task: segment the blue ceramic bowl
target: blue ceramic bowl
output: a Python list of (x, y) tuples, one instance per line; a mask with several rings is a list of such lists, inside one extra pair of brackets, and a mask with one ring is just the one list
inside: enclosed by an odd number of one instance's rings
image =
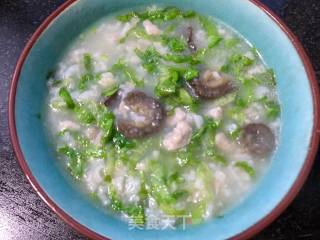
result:
[[(314, 73), (305, 53), (295, 37), (291, 33), (271, 12), (255, 1), (223, 0), (160, 0), (156, 1), (148, 0), (69, 0), (48, 18), (40, 27), (27, 45), (19, 60), (12, 82), (9, 102), (9, 118), (12, 141), (20, 164), (30, 182), (46, 203), (62, 218), (79, 231), (92, 238), (133, 239), (209, 239), (247, 238), (258, 232), (277, 217), (291, 201), (301, 187), (311, 168), (318, 144), (318, 120), (319, 114), (318, 91)], [(57, 62), (69, 44), (85, 29), (100, 18), (118, 11), (144, 5), (155, 3), (165, 5), (172, 5), (185, 9), (193, 9), (203, 14), (211, 15), (230, 25), (259, 49), (266, 63), (275, 70), (278, 82), (278, 89), (282, 111), (282, 128), (279, 147), (273, 159), (269, 170), (246, 200), (226, 213), (223, 218), (218, 218), (186, 230), (167, 230), (163, 231), (147, 230), (129, 230), (127, 224), (105, 213), (96, 207), (67, 180), (57, 166), (53, 150), (48, 143), (42, 121), (36, 116), (42, 111), (47, 93), (46, 82), (46, 74)]]

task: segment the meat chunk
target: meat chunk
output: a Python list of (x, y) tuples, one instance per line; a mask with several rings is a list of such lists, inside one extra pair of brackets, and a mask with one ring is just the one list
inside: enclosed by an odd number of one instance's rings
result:
[(207, 116), (211, 117), (216, 120), (218, 120), (222, 118), (223, 112), (222, 108), (219, 106), (217, 107), (216, 107), (209, 109), (206, 113)]
[(163, 140), (162, 145), (166, 150), (171, 151), (178, 149), (188, 144), (191, 138), (192, 134), (192, 129), (190, 125), (185, 121), (182, 121), (177, 123), (177, 124), (172, 131), (165, 136)]
[(161, 34), (161, 30), (154, 24), (149, 20), (144, 20), (143, 23), (143, 25), (147, 34), (150, 35), (157, 35)]
[(115, 82), (115, 80), (113, 74), (109, 72), (105, 72), (107, 73), (102, 73), (101, 76), (100, 80), (98, 81), (99, 85), (100, 85), (105, 88), (112, 86)]
[(219, 133), (217, 133), (215, 137), (215, 142), (217, 147), (224, 152), (233, 152), (233, 151), (237, 150), (237, 145), (229, 140), (225, 134), (221, 132)]
[(187, 114), (183, 109), (179, 108), (175, 108), (174, 113), (173, 115), (167, 118), (166, 123), (169, 126), (175, 126), (178, 122), (183, 121), (186, 119), (187, 115)]
[(60, 121), (58, 125), (59, 131), (62, 131), (66, 129), (74, 130), (78, 130), (80, 129), (80, 125), (74, 122), (69, 120), (64, 120), (66, 121)]
[(263, 106), (259, 105), (261, 104), (253, 103), (255, 104), (252, 104), (244, 111), (245, 115), (245, 122), (248, 123), (253, 122), (257, 122), (261, 121), (262, 115), (263, 117), (264, 110)]

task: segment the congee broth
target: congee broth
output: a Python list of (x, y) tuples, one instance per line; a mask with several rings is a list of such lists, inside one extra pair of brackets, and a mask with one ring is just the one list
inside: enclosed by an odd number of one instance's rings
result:
[(277, 146), (280, 122), (280, 109), (277, 97), (275, 73), (265, 65), (256, 49), (229, 27), (215, 19), (190, 11), (185, 11), (172, 7), (163, 8), (152, 6), (136, 12), (130, 12), (103, 19), (79, 36), (56, 66), (48, 81), (49, 93), (47, 103), (46, 125), (57, 151), (58, 159), (66, 170), (87, 193), (100, 201), (105, 208), (121, 217), (138, 225), (145, 225), (155, 217), (161, 220), (169, 216), (179, 226), (181, 216), (191, 217), (189, 223), (198, 223), (210, 218), (220, 216), (228, 209), (241, 201), (264, 173)]

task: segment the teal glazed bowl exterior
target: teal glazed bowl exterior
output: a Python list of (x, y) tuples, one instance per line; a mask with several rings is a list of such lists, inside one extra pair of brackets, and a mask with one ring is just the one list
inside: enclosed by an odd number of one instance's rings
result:
[[(233, 0), (118, 0), (68, 0), (45, 21), (32, 36), (18, 61), (11, 85), (9, 100), (9, 122), (12, 142), (20, 165), (31, 184), (44, 201), (64, 220), (81, 233), (95, 239), (137, 239), (141, 240), (154, 239), (168, 240), (205, 239), (246, 239), (251, 237), (269, 224), (289, 205), (300, 189), (309, 173), (317, 150), (319, 138), (319, 94), (316, 79), (310, 63), (301, 45), (284, 24), (269, 10), (257, 1)], [(153, 4), (155, 3), (166, 6), (176, 6), (183, 9), (192, 9), (203, 14), (214, 16), (235, 29), (259, 49), (266, 64), (275, 70), (278, 81), (277, 85), (282, 111), (282, 122), (279, 146), (272, 160), (270, 168), (245, 200), (226, 212), (222, 218), (213, 219), (205, 223), (185, 229), (173, 230), (129, 230), (128, 224), (107, 214), (90, 202), (64, 175), (57, 165), (54, 151), (49, 143), (41, 120), (37, 117), (44, 107), (47, 92), (46, 83), (46, 74), (57, 63), (67, 47), (79, 34), (93, 23), (105, 16), (118, 11)]]

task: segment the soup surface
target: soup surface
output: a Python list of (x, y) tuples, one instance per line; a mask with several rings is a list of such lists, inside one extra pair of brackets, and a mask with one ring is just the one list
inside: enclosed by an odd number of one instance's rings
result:
[(45, 123), (57, 152), (59, 161), (85, 191), (112, 212), (138, 226), (143, 226), (157, 220), (157, 224), (167, 224), (168, 217), (176, 226), (187, 216), (189, 223), (199, 223), (208, 218), (221, 216), (226, 209), (241, 201), (264, 173), (267, 168), (278, 141), (280, 117), (280, 108), (277, 100), (275, 75), (263, 62), (257, 50), (238, 34), (223, 23), (192, 11), (183, 11), (173, 7), (163, 8), (152, 6), (142, 10), (104, 19), (82, 34), (67, 51), (48, 80), (49, 91)]

